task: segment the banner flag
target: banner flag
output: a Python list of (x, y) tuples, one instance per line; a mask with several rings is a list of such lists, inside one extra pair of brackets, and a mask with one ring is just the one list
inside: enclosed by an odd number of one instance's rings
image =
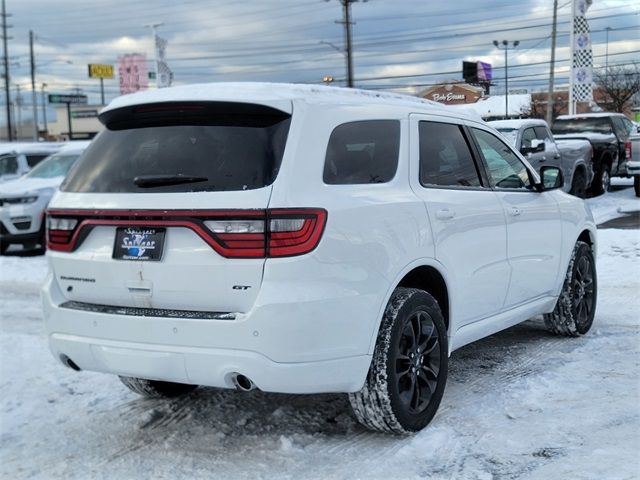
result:
[(571, 71), (573, 90), (573, 101), (578, 102), (589, 102), (593, 100), (593, 94), (592, 90), (593, 78), (592, 74), (593, 64), (593, 59), (591, 37), (589, 26), (586, 17), (586, 13), (588, 9), (592, 4), (592, 0), (574, 0), (573, 5), (573, 41), (571, 46), (572, 58), (572, 67)]
[(156, 34), (155, 39), (156, 69), (157, 73), (156, 81), (158, 89), (171, 86), (173, 79), (173, 73), (168, 65), (166, 61), (166, 49), (169, 42)]

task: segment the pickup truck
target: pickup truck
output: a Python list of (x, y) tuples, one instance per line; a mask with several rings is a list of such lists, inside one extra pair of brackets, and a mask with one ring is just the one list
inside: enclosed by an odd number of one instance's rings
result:
[(588, 188), (594, 177), (592, 165), (592, 156), (593, 152), (590, 142), (583, 140), (556, 141), (545, 121), (538, 119), (519, 119), (487, 122), (496, 129), (516, 148), (525, 156), (533, 167), (539, 171), (542, 166), (549, 165), (558, 167), (562, 170), (565, 180), (563, 191), (585, 199)]
[(632, 144), (631, 135), (635, 129), (633, 123), (622, 114), (618, 113), (602, 112), (596, 113), (558, 116), (552, 127), (552, 131), (557, 139), (581, 139), (588, 140), (592, 145), (594, 153), (593, 162), (595, 177), (591, 187), (592, 193), (598, 195), (609, 190), (611, 176), (627, 177), (633, 174), (626, 168), (632, 154)]

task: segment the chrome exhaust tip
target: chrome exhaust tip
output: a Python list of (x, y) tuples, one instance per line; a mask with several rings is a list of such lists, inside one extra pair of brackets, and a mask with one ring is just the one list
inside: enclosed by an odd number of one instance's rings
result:
[(241, 374), (235, 374), (232, 378), (233, 384), (235, 385), (236, 389), (242, 391), (247, 392), (256, 389), (256, 385), (247, 377)]

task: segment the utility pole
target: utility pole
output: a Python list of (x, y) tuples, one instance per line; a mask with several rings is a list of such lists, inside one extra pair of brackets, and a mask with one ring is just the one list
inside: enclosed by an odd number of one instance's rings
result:
[(608, 26), (605, 28), (606, 34), (606, 44), (605, 65), (605, 78), (609, 79), (608, 78), (609, 73), (608, 68), (608, 53), (609, 47), (608, 49), (609, 43), (609, 33), (612, 29), (612, 28)]
[(10, 15), (6, 13), (6, 9), (5, 0), (2, 0), (2, 36), (3, 42), (4, 64), (5, 92), (7, 125), (7, 131), (8, 141), (12, 141), (13, 137), (11, 117), (10, 81), (9, 70), (8, 45), (7, 46), (8, 41), (7, 28), (11, 27), (7, 23), (7, 19)]
[(16, 122), (16, 139), (19, 140), (21, 136), (22, 132), (22, 103), (23, 105), (21, 94), (21, 88), (19, 84), (16, 84), (16, 98), (15, 102), (17, 115), (16, 116), (17, 121)]
[[(343, 21), (336, 21), (336, 23), (344, 25), (345, 42), (346, 63), (347, 83), (347, 87), (351, 88), (354, 86), (353, 77), (353, 63), (352, 40), (352, 26), (354, 23), (351, 19), (351, 4), (361, 0), (339, 0), (343, 8)], [(365, 2), (368, 0), (363, 0), (361, 1)]]
[(508, 119), (509, 114), (508, 105), (508, 98), (509, 94), (508, 87), (508, 49), (515, 49), (519, 45), (519, 41), (513, 41), (511, 46), (509, 45), (509, 41), (505, 40), (502, 41), (501, 44), (496, 40), (493, 41), (494, 46), (500, 49), (503, 49), (505, 53), (505, 119)]
[(555, 54), (557, 29), (557, 18), (558, 0), (554, 0), (553, 11), (553, 21), (552, 26), (550, 72), (547, 102), (546, 121), (549, 126), (551, 126), (553, 119), (554, 95)]
[(35, 71), (34, 40), (34, 34), (31, 29), (29, 32), (30, 56), (31, 78), (32, 98), (33, 120), (33, 130), (34, 128), (33, 137), (34, 141), (38, 142), (38, 135), (39, 131), (38, 126), (37, 101), (36, 90), (35, 75)]

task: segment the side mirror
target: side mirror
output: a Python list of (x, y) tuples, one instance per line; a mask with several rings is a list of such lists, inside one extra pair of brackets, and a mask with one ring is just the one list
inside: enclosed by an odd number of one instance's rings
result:
[(531, 142), (531, 151), (534, 152), (541, 152), (545, 151), (546, 146), (544, 140), (538, 139), (533, 139)]
[(560, 168), (552, 166), (543, 166), (540, 170), (541, 183), (539, 185), (539, 191), (547, 191), (556, 189), (564, 187), (564, 181), (563, 174)]

